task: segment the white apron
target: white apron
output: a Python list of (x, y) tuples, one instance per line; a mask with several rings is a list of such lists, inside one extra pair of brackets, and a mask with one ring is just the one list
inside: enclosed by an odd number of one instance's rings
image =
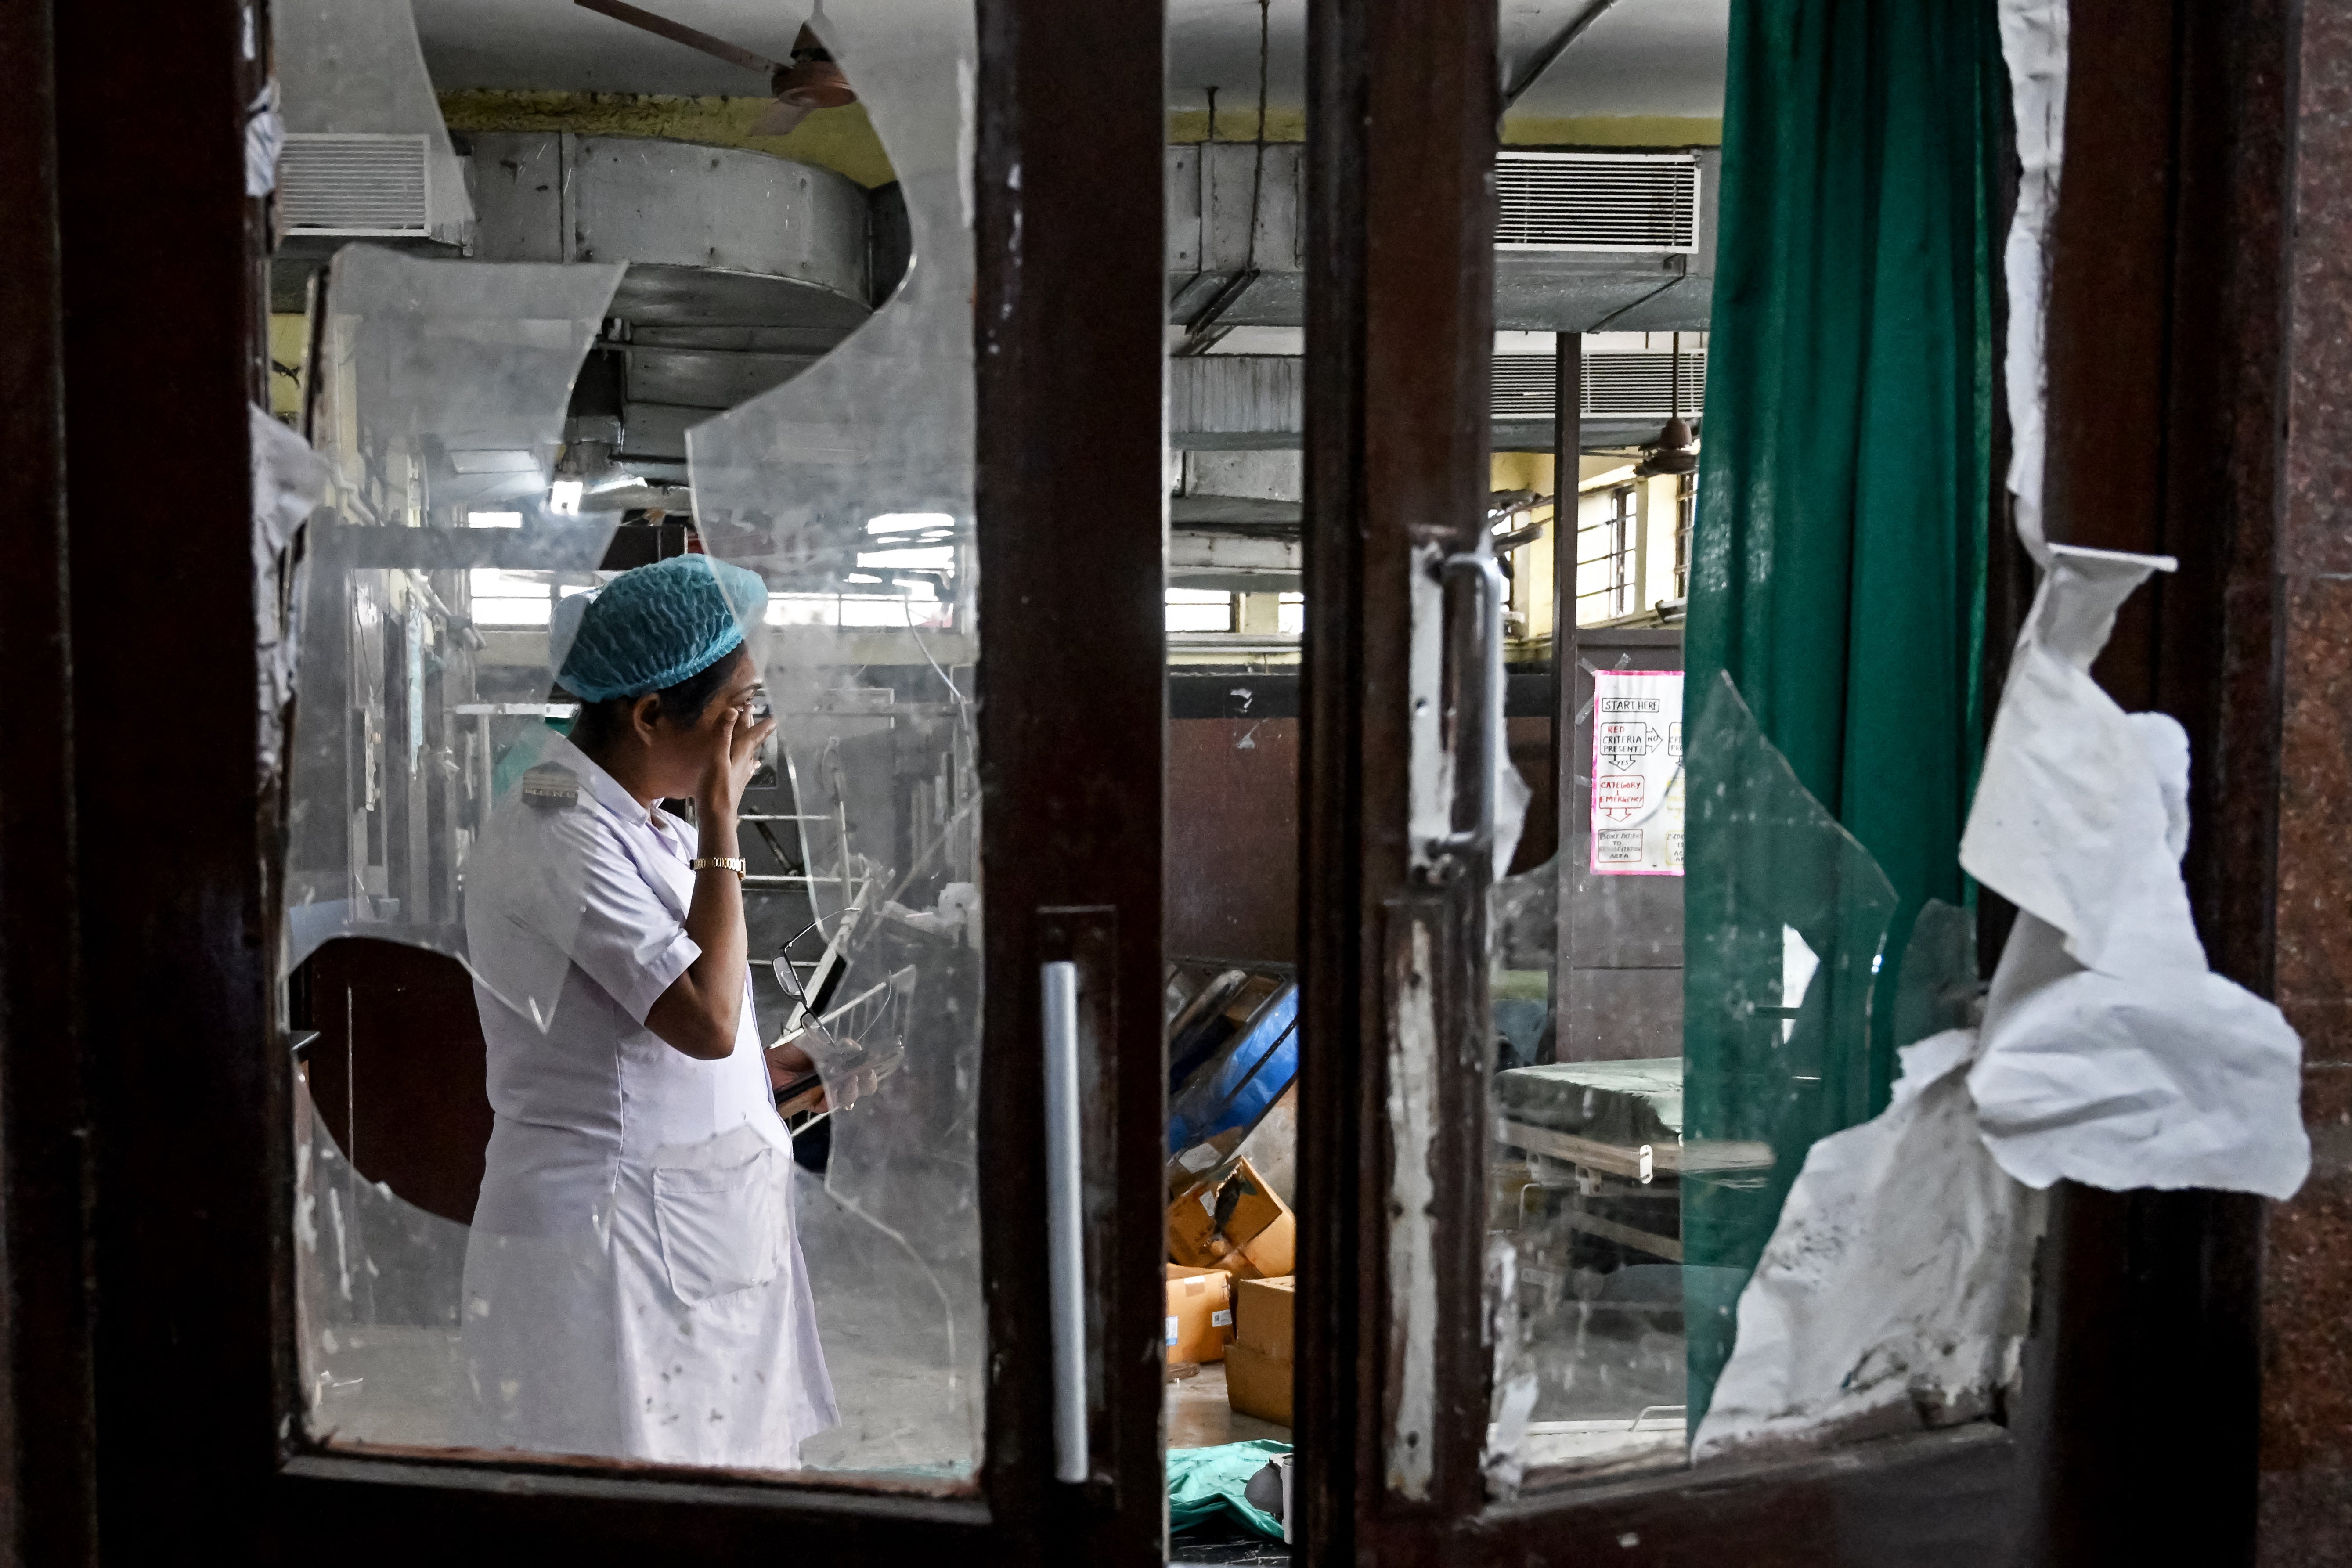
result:
[[(544, 754), (577, 779), (576, 798), (514, 802), (501, 809), (468, 869), (467, 930), (496, 1121), (466, 1261), (464, 1343), (478, 1446), (737, 1468), (793, 1468), (802, 1442), (836, 1421), (793, 1211), (791, 1139), (773, 1108), (748, 984), (734, 1052), (719, 1062), (691, 1059), (643, 1027), (646, 1010), (701, 952), (683, 928), (692, 892), (690, 831), (665, 814), (649, 814), (581, 752), (558, 738)], [(551, 1018), (543, 1034), (527, 1013)]]

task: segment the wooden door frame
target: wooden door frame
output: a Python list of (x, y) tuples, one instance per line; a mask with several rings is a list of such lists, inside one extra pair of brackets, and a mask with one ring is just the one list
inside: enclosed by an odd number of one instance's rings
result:
[(355, 1562), (694, 1561), (1159, 1561), (1161, 1507), (1157, 1266), (1119, 1237), (1097, 1261), (1109, 1416), (1097, 1423), (1097, 1481), (1052, 1484), (1035, 1003), (1040, 908), (1077, 903), (1116, 910), (1115, 1031), (1100, 1047), (1130, 1084), (1101, 1160), (1117, 1205), (1159, 1208), (1160, 621), (1066, 605), (1072, 584), (1145, 584), (1155, 604), (1161, 563), (1162, 19), (1158, 5), (1100, 7), (1077, 0), (980, 0), (977, 203), (981, 565), (988, 646), (978, 672), (990, 910), (980, 1155), (989, 1342), (984, 1468), (971, 1496), (324, 1452), (293, 1432), (291, 1073), (274, 1001), (280, 800), (256, 781), (257, 675), (247, 406), (267, 403), (265, 204), (244, 195), (244, 118), (264, 84), (266, 19), (239, 0), (166, 7), (96, 0), (0, 13), (0, 195), (20, 235), (0, 299), (0, 451), (22, 503), (0, 601), (8, 763), (0, 784), (0, 1151), (5, 1151), (5, 1351), (0, 1366), (0, 1560), (51, 1563), (208, 1557), (291, 1562), (325, 1549)]
[(52, 8), (37, 4), (0, 8), (0, 207), (16, 216), (16, 258), (0, 289), (0, 458), (17, 482), (8, 569), (0, 571), (0, 659), (12, 675), (0, 684), (0, 725), (8, 762), (0, 773), (0, 1553), (6, 1561), (75, 1563), (94, 1561), (96, 1433), (91, 1396), (89, 1255), (87, 1218), (92, 1160), (88, 1117), (79, 955), (71, 922), (77, 881), (65, 410), (64, 279), (59, 239), (60, 179)]
[[(1718, 1466), (1488, 1502), (1475, 1470), (1486, 1406), (1475, 1134), (1442, 1132), (1439, 1222), (1472, 1235), (1439, 1250), (1441, 1405), (1435, 1489), (1425, 1504), (1389, 1497), (1380, 1468), (1386, 1336), (1387, 1128), (1381, 921), (1405, 897), (1404, 570), (1409, 540), (1469, 540), (1486, 480), (1489, 321), (1484, 313), (1496, 109), (1491, 26), (1441, 0), (1309, 0), (1306, 757), (1301, 784), (1303, 1020), (1298, 1426), (1307, 1563), (1717, 1563), (1732, 1547), (1744, 1565), (2251, 1561), (2259, 1204), (2237, 1194), (2058, 1191), (2020, 1408), (1996, 1424), (1853, 1447), (1798, 1463)], [(2185, 0), (2075, 0), (2068, 151), (2050, 300), (2051, 518), (2053, 538), (2182, 555), (2184, 570), (2136, 600), (2098, 673), (2129, 707), (2164, 709), (2187, 725), (2199, 768), (2188, 879), (2217, 969), (2267, 992), (2278, 700), (2271, 584), (2294, 11), (2281, 0), (2200, 7)], [(2000, 506), (1987, 666), (1997, 679), (2030, 590)], [(1444, 1071), (1474, 1081), (1485, 1066), (1453, 1042)], [(1478, 1106), (1478, 1084), (1460, 1081), (1445, 1103)]]

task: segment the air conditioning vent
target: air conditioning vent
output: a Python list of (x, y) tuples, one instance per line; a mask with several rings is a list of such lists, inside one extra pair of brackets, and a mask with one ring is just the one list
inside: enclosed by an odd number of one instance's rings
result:
[(281, 157), (278, 188), (279, 215), (285, 232), (292, 234), (381, 237), (429, 236), (427, 202), (427, 138), (422, 134), (305, 133), (289, 134)]
[(1672, 253), (1696, 253), (1699, 241), (1700, 170), (1696, 157), (1685, 154), (1507, 153), (1498, 154), (1496, 171), (1498, 202), (1497, 247), (1506, 249)]
[[(1592, 353), (1584, 359), (1581, 413), (1587, 418), (1664, 420), (1673, 411), (1674, 359), (1669, 352)], [(1555, 416), (1556, 361), (1552, 356), (1500, 355), (1493, 361), (1493, 417), (1499, 423), (1550, 422)], [(1685, 352), (1680, 356), (1681, 413), (1688, 416), (1700, 411), (1706, 371), (1705, 352)]]

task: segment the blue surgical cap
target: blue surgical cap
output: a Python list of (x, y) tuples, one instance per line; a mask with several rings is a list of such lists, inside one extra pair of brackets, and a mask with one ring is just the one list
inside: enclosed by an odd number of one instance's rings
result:
[(661, 690), (705, 670), (743, 645), (746, 627), (762, 617), (768, 589), (757, 574), (703, 554), (686, 554), (622, 573), (593, 594), (575, 595), (558, 602), (550, 630), (563, 687), (585, 701), (597, 702)]

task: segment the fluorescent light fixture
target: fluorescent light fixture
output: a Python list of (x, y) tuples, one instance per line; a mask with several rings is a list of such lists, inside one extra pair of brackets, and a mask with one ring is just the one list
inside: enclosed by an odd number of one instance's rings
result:
[(864, 573), (853, 573), (845, 575), (845, 582), (859, 584), (879, 584), (882, 580), (879, 576)]
[(951, 569), (954, 564), (955, 548), (945, 545), (934, 547), (915, 547), (857, 552), (856, 563), (858, 568), (938, 569)]
[(467, 526), (478, 528), (520, 528), (524, 521), (520, 511), (485, 510), (467, 513)]
[(878, 514), (868, 521), (866, 530), (872, 534), (891, 534), (923, 530), (953, 529), (956, 520), (952, 515), (934, 512)]
[(574, 516), (579, 514), (585, 486), (582, 481), (576, 479), (560, 479), (553, 481), (549, 490), (549, 509), (557, 515)]

